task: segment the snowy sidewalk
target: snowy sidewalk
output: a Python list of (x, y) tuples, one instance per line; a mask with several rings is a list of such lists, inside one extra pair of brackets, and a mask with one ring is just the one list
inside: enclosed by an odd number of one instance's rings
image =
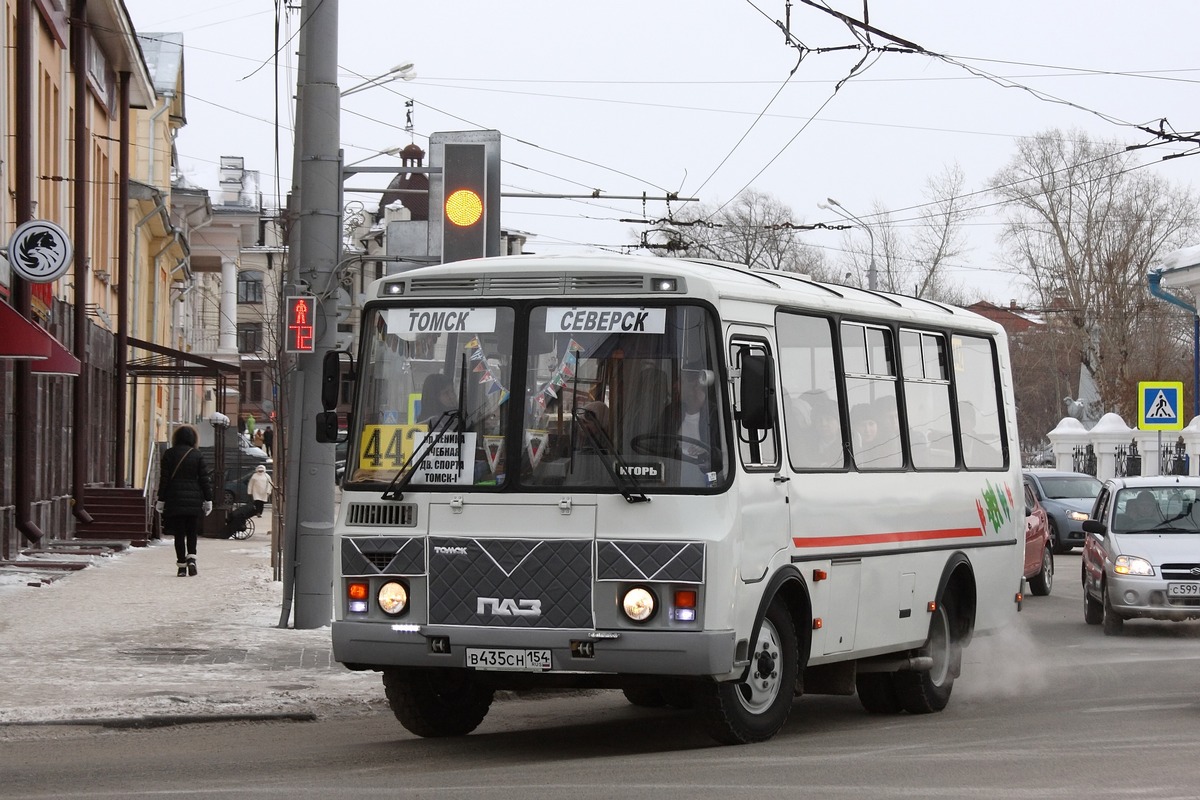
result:
[(0, 684), (0, 725), (75, 721), (114, 725), (156, 725), (213, 718), (299, 717), (360, 711), (382, 702), (383, 690), (377, 673), (352, 673), (332, 660), (329, 627), (312, 630), (279, 629), (283, 585), (270, 579), (270, 513), (268, 509), (249, 541), (199, 539), (197, 577), (177, 578), (171, 541), (90, 559), (91, 565), (40, 587), (12, 581), (0, 582), (0, 672), (7, 676)]

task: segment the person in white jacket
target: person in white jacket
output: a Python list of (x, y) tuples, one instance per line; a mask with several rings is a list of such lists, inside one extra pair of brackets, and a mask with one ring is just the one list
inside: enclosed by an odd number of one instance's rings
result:
[(248, 481), (248, 491), (256, 508), (256, 516), (262, 517), (264, 506), (274, 488), (271, 476), (266, 473), (265, 466), (260, 464), (256, 468), (254, 473)]

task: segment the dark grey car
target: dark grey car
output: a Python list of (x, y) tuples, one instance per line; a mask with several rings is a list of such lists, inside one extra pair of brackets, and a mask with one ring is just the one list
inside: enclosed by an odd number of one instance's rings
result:
[(1068, 552), (1075, 547), (1082, 547), (1086, 541), (1082, 525), (1084, 520), (1088, 519), (1096, 496), (1102, 485), (1095, 477), (1084, 473), (1051, 470), (1031, 469), (1024, 471), (1024, 478), (1047, 513), (1052, 543), (1053, 553), (1060, 554)]

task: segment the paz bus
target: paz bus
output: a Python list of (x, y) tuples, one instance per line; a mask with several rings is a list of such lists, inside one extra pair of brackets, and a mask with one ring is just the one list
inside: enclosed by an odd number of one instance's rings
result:
[(335, 523), (333, 657), (350, 669), (379, 671), (390, 707), (404, 728), (423, 737), (467, 735), (484, 720), (497, 690), (584, 687), (618, 689), (634, 705), (686, 707), (720, 743), (760, 742), (778, 733), (802, 693), (854, 695), (871, 714), (931, 713), (946, 707), (969, 640), (1010, 623), (1022, 599), (1023, 514), (1010, 358), (1002, 328), (976, 314), (941, 303), (811, 280), (807, 276), (707, 260), (593, 255), (496, 257), (414, 269), (372, 283), (362, 313), (342, 499)]

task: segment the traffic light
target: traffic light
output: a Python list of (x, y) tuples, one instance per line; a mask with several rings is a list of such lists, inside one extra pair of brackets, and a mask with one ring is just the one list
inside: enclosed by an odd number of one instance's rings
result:
[(441, 175), (435, 174), (432, 182), (440, 184), (441, 207), (437, 219), (440, 224), (440, 256), (443, 263), (500, 254), (499, 203), (499, 133), (495, 131), (437, 132), (430, 137), (435, 165), (440, 160)]
[(486, 255), (486, 218), (491, 209), (485, 206), (486, 188), (486, 152), (483, 144), (445, 144), (443, 174), (444, 188), (442, 262), (449, 262), (480, 257)]

